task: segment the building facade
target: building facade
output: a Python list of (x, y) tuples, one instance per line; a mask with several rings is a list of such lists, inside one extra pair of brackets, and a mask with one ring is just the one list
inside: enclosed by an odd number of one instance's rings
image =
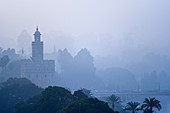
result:
[(44, 60), (43, 57), (43, 41), (41, 41), (41, 34), (38, 29), (38, 26), (34, 35), (34, 41), (32, 43), (32, 55), (31, 59), (27, 59), (21, 60), (21, 76), (22, 78), (26, 78), (30, 80), (37, 85), (42, 87), (46, 87), (53, 84), (54, 80), (55, 68), (55, 61), (53, 60)]

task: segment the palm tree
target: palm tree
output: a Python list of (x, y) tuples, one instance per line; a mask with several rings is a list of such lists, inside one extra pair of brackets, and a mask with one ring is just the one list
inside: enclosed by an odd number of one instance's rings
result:
[(119, 97), (117, 97), (117, 96), (113, 94), (107, 98), (111, 104), (112, 106), (113, 111), (114, 109), (116, 104), (119, 104), (121, 102)]
[(146, 97), (144, 103), (143, 101), (144, 105), (143, 103), (142, 108), (144, 111), (144, 112), (148, 111), (147, 112), (151, 113), (155, 112), (153, 110), (153, 108), (157, 108), (160, 112), (161, 108), (161, 106), (160, 101), (154, 98), (150, 98), (149, 96), (149, 99), (147, 98)]
[(141, 110), (141, 109), (139, 105), (141, 104), (138, 102), (134, 102), (130, 101), (132, 102), (128, 102), (126, 108), (123, 110), (132, 111), (132, 113), (137, 113), (135, 112)]

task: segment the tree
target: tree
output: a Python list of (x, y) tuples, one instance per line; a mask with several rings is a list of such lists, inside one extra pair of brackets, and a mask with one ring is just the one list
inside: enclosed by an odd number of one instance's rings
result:
[(141, 104), (137, 102), (131, 102), (133, 101), (129, 102), (128, 101), (126, 108), (123, 110), (131, 111), (133, 113), (137, 113), (135, 112), (141, 110), (141, 109), (139, 105)]
[(15, 113), (36, 113), (34, 112), (33, 112), (35, 108), (36, 103), (39, 101), (40, 97), (41, 96), (38, 95), (34, 96), (30, 98), (26, 101), (24, 101), (20, 102), (15, 105)]
[(153, 109), (155, 108), (159, 110), (160, 111), (162, 107), (161, 106), (160, 101), (154, 98), (152, 98), (148, 97), (150, 98), (145, 98), (145, 101), (143, 103), (142, 108), (144, 111), (145, 112), (153, 113), (155, 111)]
[(14, 113), (14, 108), (15, 104), (17, 104), (19, 102), (24, 101), (31, 97), (41, 93), (42, 89), (35, 85), (36, 84), (31, 83), (31, 81), (24, 78), (11, 78), (9, 79), (5, 82), (0, 84), (0, 113)]
[(78, 100), (88, 98), (88, 96), (84, 93), (82, 89), (75, 91), (73, 95), (77, 101)]
[(115, 105), (120, 103), (121, 102), (119, 97), (117, 97), (117, 96), (113, 94), (107, 98), (108, 100), (111, 104), (113, 111), (115, 109)]
[(108, 104), (95, 98), (86, 98), (88, 99), (84, 99), (77, 101), (76, 101), (70, 104), (66, 107), (56, 113), (116, 113), (111, 109), (110, 109), (108, 105), (106, 105)]
[(4, 55), (0, 60), (0, 65), (3, 69), (4, 67), (6, 71), (6, 67), (10, 60), (8, 56), (6, 55)]
[(50, 86), (44, 90), (41, 94), (35, 97), (29, 99), (25, 102), (20, 103), (16, 105), (16, 113), (55, 113), (59, 110), (60, 110), (64, 107), (68, 105), (70, 103), (74, 101), (74, 98), (70, 91), (67, 90), (67, 89), (60, 87), (53, 86), (55, 87)]
[(93, 94), (92, 94), (90, 90), (83, 88), (81, 89), (84, 94), (90, 98), (90, 96), (91, 98)]
[(149, 109), (143, 109), (143, 113), (150, 113)]

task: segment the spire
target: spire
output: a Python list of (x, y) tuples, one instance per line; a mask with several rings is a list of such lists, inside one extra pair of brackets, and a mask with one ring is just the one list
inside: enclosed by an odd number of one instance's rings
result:
[(36, 31), (38, 31), (38, 27), (37, 25)]

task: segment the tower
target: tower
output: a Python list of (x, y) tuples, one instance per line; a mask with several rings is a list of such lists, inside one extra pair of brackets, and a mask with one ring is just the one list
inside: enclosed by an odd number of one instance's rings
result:
[(34, 35), (34, 41), (32, 43), (32, 60), (35, 61), (42, 61), (43, 59), (43, 41), (41, 41), (41, 34), (38, 30), (38, 27), (37, 27), (35, 32)]
[(37, 85), (45, 88), (46, 87), (53, 84), (53, 81), (55, 73), (55, 61), (53, 60), (44, 60), (43, 57), (43, 41), (41, 41), (41, 34), (38, 29), (38, 26), (34, 34), (34, 41), (32, 41), (32, 59), (22, 59), (21, 62), (21, 77), (24, 77), (30, 80)]

